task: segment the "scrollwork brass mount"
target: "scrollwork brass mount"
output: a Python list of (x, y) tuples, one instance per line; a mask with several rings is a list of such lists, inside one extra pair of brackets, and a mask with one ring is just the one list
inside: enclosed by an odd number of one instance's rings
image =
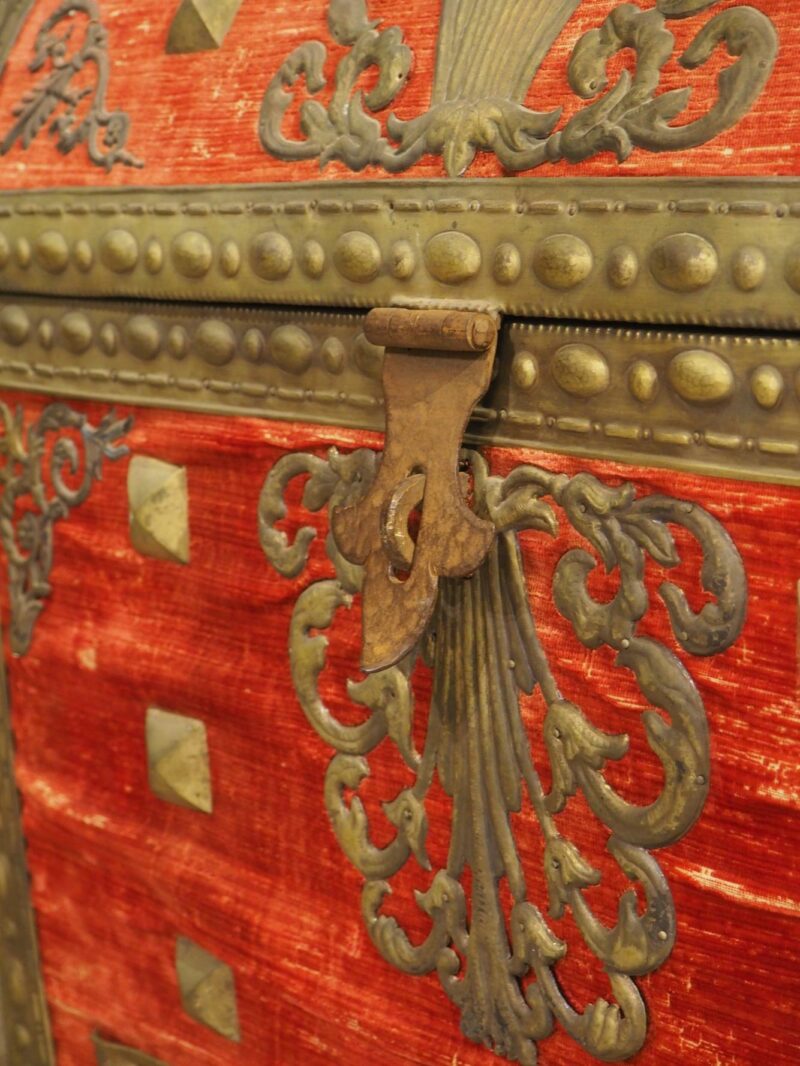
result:
[[(489, 552), (494, 538), (494, 527), (467, 507), (458, 474), (459, 454), (469, 416), (490, 383), (498, 336), (496, 319), (489, 313), (438, 309), (408, 310), (376, 309), (367, 316), (365, 330), (368, 341), (386, 348), (383, 370), (387, 425), (386, 447), (375, 481), (361, 500), (332, 512), (332, 528), (341, 551), (349, 562), (364, 567), (362, 668), (367, 672), (382, 670), (397, 664), (420, 639), (434, 609), (439, 578), (463, 577), (477, 569)], [(409, 518), (419, 509), (420, 519), (415, 543), (409, 531)]]

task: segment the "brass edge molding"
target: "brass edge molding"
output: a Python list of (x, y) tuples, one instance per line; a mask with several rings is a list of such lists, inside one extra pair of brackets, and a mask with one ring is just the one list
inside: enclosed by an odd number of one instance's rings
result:
[(14, 779), (12, 734), (5, 666), (0, 655), (0, 927), (0, 1060), (8, 1066), (56, 1066), (40, 967), (34, 915), (30, 900), (28, 877), (18, 795)]
[(794, 180), (671, 181), (620, 179), (325, 183), (178, 189), (55, 190), (4, 194), (0, 200), (0, 291), (80, 297), (128, 297), (191, 301), (370, 307), (431, 300), (442, 306), (450, 300), (487, 302), (510, 315), (789, 330), (800, 327), (800, 182)]
[[(442, 580), (432, 620), (421, 639), (399, 663), (346, 685), (347, 694), (363, 713), (358, 725), (344, 724), (323, 701), (318, 681), (326, 665), (327, 632), (362, 591), (368, 571), (351, 562), (333, 521), (326, 543), (330, 572), (302, 588), (289, 625), (289, 656), (296, 695), (309, 724), (334, 752), (325, 776), (324, 796), (331, 827), (345, 855), (364, 877), (360, 910), (375, 951), (407, 976), (438, 972), (444, 991), (460, 1011), (463, 1035), (522, 1066), (536, 1066), (536, 1044), (551, 1035), (556, 1021), (587, 1053), (604, 1062), (628, 1060), (644, 1046), (649, 1022), (637, 979), (665, 965), (675, 942), (678, 918), (669, 885), (653, 852), (680, 840), (700, 816), (709, 791), (711, 762), (706, 709), (683, 658), (715, 655), (730, 647), (742, 631), (747, 605), (747, 581), (740, 555), (724, 527), (697, 503), (654, 493), (638, 498), (632, 483), (611, 487), (583, 472), (571, 477), (520, 464), (505, 478), (495, 477), (479, 454), (463, 453), (464, 466), (471, 467), (475, 512), (498, 533), (488, 556), (470, 578)], [(627, 734), (607, 734), (571, 700), (558, 656), (561, 643), (539, 634), (530, 603), (519, 537), (553, 536), (569, 525), (586, 543), (563, 554), (552, 574), (552, 601), (584, 648), (615, 650), (616, 665), (632, 672), (642, 696), (642, 725), (649, 747), (663, 765), (663, 787), (652, 803), (632, 804), (617, 793), (603, 772), (608, 763), (625, 759), (632, 770), (640, 757)], [(293, 541), (276, 525), (287, 515), (286, 489), (295, 478), (305, 477), (304, 505), (318, 513), (366, 500), (388, 460), (363, 447), (345, 454), (332, 447), (326, 458), (305, 453), (287, 453), (273, 465), (263, 485), (258, 512), (261, 545), (270, 563), (284, 578), (297, 579), (306, 569), (315, 528), (302, 527)], [(681, 562), (674, 527), (696, 540), (706, 562), (700, 581), (710, 600), (695, 614), (684, 589), (666, 580), (659, 588), (678, 650), (638, 631), (652, 607), (645, 573), (653, 564), (670, 569)], [(548, 896), (550, 919), (568, 918), (609, 979), (610, 995), (583, 1006), (563, 994), (558, 978), (572, 955), (542, 911)], [(414, 781), (368, 817), (358, 790), (370, 773), (369, 755), (381, 742), (413, 773)], [(579, 791), (599, 825), (608, 830), (607, 855), (591, 865), (555, 819)], [(425, 940), (410, 940), (398, 919), (382, 912), (394, 876), (409, 863), (417, 884), (416, 902), (427, 919)], [(617, 923), (610, 928), (592, 911), (592, 890), (610, 863), (641, 884), (646, 904), (631, 890), (620, 893)], [(446, 864), (437, 869), (426, 849), (429, 826), (426, 800), (435, 778), (452, 801)], [(520, 695), (538, 688), (547, 713), (539, 716), (551, 789), (543, 788), (520, 709)], [(415, 749), (413, 668), (419, 659), (434, 671), (422, 753)], [(540, 833), (545, 892), (529, 892), (516, 840)], [(590, 575), (600, 565), (619, 585), (613, 600), (600, 602), (590, 592)], [(385, 823), (380, 847), (370, 837), (375, 818)], [(525, 810), (525, 827), (509, 815)]]
[[(470, 424), (468, 438), (474, 444), (508, 444), (759, 481), (800, 485), (800, 338), (569, 325), (510, 323), (503, 328), (497, 362), (498, 374)], [(381, 376), (383, 351), (364, 336), (364, 314), (305, 310), (80, 303), (24, 297), (0, 305), (0, 387), (112, 403), (159, 406), (218, 414), (238, 414), (383, 431), (385, 418)]]

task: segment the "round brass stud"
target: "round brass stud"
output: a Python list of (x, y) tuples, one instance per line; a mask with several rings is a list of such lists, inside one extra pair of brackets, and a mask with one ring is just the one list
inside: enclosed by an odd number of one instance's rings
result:
[(74, 354), (79, 355), (85, 353), (92, 344), (93, 334), (91, 323), (87, 316), (80, 312), (69, 312), (61, 318), (60, 327), (61, 341), (66, 349)]
[(117, 228), (111, 230), (103, 236), (100, 247), (100, 258), (106, 267), (116, 273), (127, 273), (133, 270), (138, 261), (139, 249), (137, 240), (129, 231)]
[(588, 398), (598, 395), (606, 390), (610, 383), (610, 370), (605, 358), (597, 349), (587, 344), (575, 343), (563, 346), (556, 352), (552, 365), (553, 375), (557, 383), (566, 393), (581, 398)]
[(785, 265), (785, 277), (788, 283), (796, 292), (800, 293), (800, 245), (797, 245), (788, 253)]
[(670, 383), (677, 393), (688, 402), (696, 404), (713, 404), (726, 400), (733, 394), (735, 383), (733, 372), (727, 362), (714, 352), (699, 349), (685, 351), (675, 356), (669, 364), (668, 373)]
[(366, 233), (358, 231), (349, 231), (338, 238), (333, 251), (333, 261), (340, 274), (348, 280), (363, 283), (374, 279), (378, 275), (381, 265), (381, 252), (378, 244), (373, 237)]
[(495, 280), (500, 284), (506, 285), (515, 283), (520, 277), (522, 269), (522, 258), (518, 248), (512, 242), (503, 242), (495, 249), (492, 272)]
[(287, 276), (291, 269), (293, 261), (293, 253), (291, 245), (286, 237), (280, 234), (272, 232), (266, 232), (256, 236), (252, 242), (250, 250), (250, 258), (253, 271), (259, 276), (268, 280), (279, 280)]
[(114, 323), (106, 322), (101, 327), (98, 334), (98, 342), (101, 349), (107, 356), (113, 356), (117, 353), (119, 346), (119, 333)]
[(642, 403), (647, 403), (654, 398), (658, 390), (658, 374), (654, 366), (646, 360), (638, 360), (631, 366), (628, 376), (629, 389), (635, 399)]
[(390, 256), (390, 271), (393, 277), (399, 280), (406, 280), (413, 275), (417, 264), (415, 251), (411, 243), (406, 240), (398, 240), (392, 246)]
[(445, 284), (455, 285), (464, 283), (475, 277), (481, 269), (482, 259), (480, 247), (475, 240), (466, 234), (456, 231), (448, 231), (436, 235), (429, 240), (425, 248), (425, 260), (427, 268), (432, 277)]
[(767, 411), (776, 407), (782, 398), (785, 388), (785, 382), (783, 376), (777, 368), (768, 364), (762, 364), (753, 372), (750, 382), (752, 394), (758, 405)]
[(258, 328), (250, 328), (245, 333), (242, 339), (241, 346), (242, 355), (249, 361), (253, 363), (259, 363), (263, 361), (266, 347), (265, 339), (263, 333)]
[(625, 289), (632, 285), (637, 279), (639, 271), (639, 260), (637, 254), (630, 246), (621, 245), (611, 251), (607, 264), (607, 276), (610, 283), (614, 288)]
[(164, 261), (164, 251), (161, 242), (156, 238), (151, 238), (146, 244), (144, 252), (144, 262), (146, 270), (151, 274), (155, 275), (162, 270)]
[(353, 345), (353, 355), (356, 366), (366, 376), (375, 379), (380, 379), (385, 352), (383, 347), (374, 344), (368, 340), (364, 333), (360, 333), (356, 338)]
[(24, 237), (18, 237), (15, 242), (14, 253), (16, 261), (19, 267), (26, 270), (31, 264), (33, 253), (30, 241)]
[(534, 249), (533, 268), (538, 280), (552, 289), (568, 290), (583, 282), (591, 273), (594, 261), (591, 249), (581, 238), (571, 234), (555, 234), (541, 240)]
[(18, 346), (24, 343), (29, 337), (31, 325), (27, 314), (22, 308), (16, 305), (7, 305), (0, 310), (0, 334), (7, 343)]
[(6, 979), (12, 1003), (17, 1006), (27, 1006), (30, 1001), (30, 995), (24, 963), (17, 957), (13, 957), (4, 959), (4, 968), (6, 972)]
[(168, 331), (165, 344), (166, 349), (172, 358), (177, 359), (182, 359), (187, 355), (189, 342), (187, 333), (184, 327), (180, 326), (172, 326)]
[(226, 277), (231, 278), (237, 276), (241, 268), (242, 258), (241, 251), (237, 242), (229, 238), (224, 240), (220, 248), (219, 263), (222, 274)]
[(650, 259), (650, 268), (655, 279), (664, 287), (674, 292), (689, 293), (704, 288), (712, 282), (718, 272), (719, 264), (717, 252), (712, 244), (698, 235), (689, 233), (673, 234), (661, 240), (652, 251)]
[(147, 362), (157, 356), (161, 346), (161, 332), (155, 320), (145, 315), (134, 315), (126, 324), (124, 328), (125, 343), (129, 351), (136, 357)]
[(207, 363), (214, 366), (221, 366), (230, 362), (236, 352), (236, 337), (233, 331), (225, 322), (213, 318), (202, 322), (195, 331), (192, 347), (194, 352)]
[(61, 274), (66, 268), (69, 261), (69, 247), (66, 240), (60, 232), (52, 230), (43, 233), (37, 237), (35, 244), (35, 255), (40, 266), (48, 272), (54, 274)]
[(345, 359), (345, 348), (341, 341), (335, 337), (329, 337), (324, 342), (321, 349), (321, 355), (323, 364), (328, 372), (332, 374), (337, 374), (341, 373), (344, 367)]
[(535, 355), (522, 349), (515, 354), (512, 364), (511, 373), (512, 379), (516, 387), (524, 391), (531, 391), (537, 383), (539, 376), (538, 362)]
[(735, 253), (732, 264), (732, 274), (735, 285), (742, 291), (748, 292), (756, 290), (763, 284), (767, 269), (767, 258), (762, 250), (753, 246), (744, 246)]
[(296, 375), (303, 373), (310, 366), (313, 349), (313, 343), (311, 337), (305, 330), (293, 325), (285, 325), (276, 328), (271, 334), (269, 340), (270, 355), (275, 364), (283, 370)]
[(306, 275), (312, 278), (317, 278), (321, 277), (325, 269), (326, 257), (324, 248), (319, 241), (313, 240), (309, 240), (304, 243), (301, 255), (301, 266)]
[(205, 276), (211, 268), (213, 257), (213, 250), (210, 242), (205, 235), (195, 230), (188, 230), (176, 237), (173, 242), (171, 251), (174, 264), (179, 273), (188, 278), (200, 278)]
[(0, 234), (0, 270), (4, 269), (8, 263), (10, 256), (10, 246), (8, 241), (4, 234)]
[(43, 319), (39, 324), (37, 330), (40, 344), (46, 350), (50, 350), (53, 345), (55, 337), (55, 329), (51, 320), (47, 319)]
[(94, 261), (94, 254), (90, 243), (85, 239), (79, 239), (75, 244), (73, 250), (73, 260), (76, 266), (81, 272), (86, 273), (92, 268)]

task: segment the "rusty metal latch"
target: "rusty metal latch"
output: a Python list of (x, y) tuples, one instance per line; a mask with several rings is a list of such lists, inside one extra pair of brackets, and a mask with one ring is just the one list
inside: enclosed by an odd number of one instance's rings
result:
[[(459, 454), (466, 426), (473, 408), (489, 386), (498, 337), (498, 321), (492, 314), (476, 311), (375, 309), (366, 318), (365, 334), (370, 341), (386, 348), (383, 377), (386, 412), (386, 444), (378, 475), (365, 496), (354, 505), (335, 509), (331, 524), (339, 548), (349, 561), (365, 566), (362, 599), (363, 634), (362, 669), (370, 673), (397, 663), (418, 642), (433, 611), (439, 577), (465, 577), (479, 566), (491, 548), (495, 528), (468, 508), (459, 474)], [(419, 525), (415, 539), (409, 529), (409, 518), (418, 511)]]

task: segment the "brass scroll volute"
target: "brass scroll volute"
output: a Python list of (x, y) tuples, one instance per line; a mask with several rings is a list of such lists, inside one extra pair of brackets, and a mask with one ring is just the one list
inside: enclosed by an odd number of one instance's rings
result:
[[(375, 309), (366, 318), (365, 334), (372, 343), (386, 347), (383, 376), (386, 411), (386, 445), (376, 479), (366, 495), (354, 505), (333, 510), (332, 527), (340, 551), (351, 562), (364, 566), (362, 598), (363, 640), (361, 668), (370, 673), (397, 663), (418, 642), (432, 613), (439, 577), (463, 577), (474, 571), (486, 557), (494, 538), (494, 525), (478, 517), (466, 503), (459, 475), (459, 454), (468, 419), (474, 407), (489, 385), (497, 345), (498, 323), (493, 315), (483, 312), (430, 309)], [(409, 516), (417, 509), (421, 515), (415, 541), (408, 531)]]

